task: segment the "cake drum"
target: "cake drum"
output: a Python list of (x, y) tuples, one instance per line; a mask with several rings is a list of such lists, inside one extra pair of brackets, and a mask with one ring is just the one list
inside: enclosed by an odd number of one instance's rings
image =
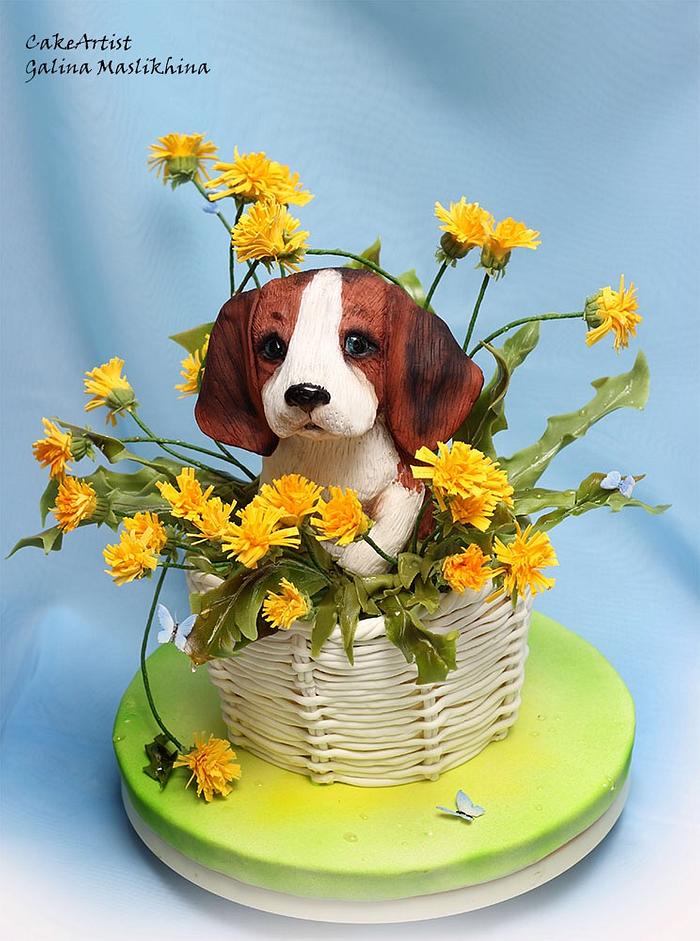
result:
[[(383, 788), (361, 788), (343, 784), (317, 785), (241, 751), (242, 779), (228, 798), (207, 804), (184, 787), (186, 770), (175, 772), (164, 791), (141, 771), (145, 762), (144, 743), (156, 733), (137, 674), (126, 692), (115, 721), (115, 749), (122, 774), (122, 796), (128, 819), (145, 845), (167, 866), (201, 888), (254, 909), (309, 920), (343, 923), (392, 923), (418, 921), (467, 912), (501, 902), (534, 889), (574, 866), (601, 842), (620, 816), (629, 790), (628, 772), (634, 733), (634, 710), (625, 684), (602, 655), (581, 638), (542, 615), (534, 615), (521, 717), (505, 741), (493, 743), (474, 759), (433, 781)], [(220, 735), (223, 725), (216, 718), (216, 698), (203, 670), (193, 676), (183, 655), (168, 647), (149, 658), (151, 681), (162, 700), (170, 698), (180, 729), (203, 727)], [(451, 805), (457, 787), (463, 787), (487, 812), (469, 824), (436, 811), (435, 804)]]

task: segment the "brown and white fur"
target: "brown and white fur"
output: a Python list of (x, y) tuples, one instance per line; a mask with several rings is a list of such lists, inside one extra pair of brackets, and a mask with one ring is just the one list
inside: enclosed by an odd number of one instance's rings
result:
[[(417, 306), (407, 293), (370, 272), (326, 268), (271, 281), (262, 288), (233, 297), (223, 307), (212, 331), (196, 416), (201, 429), (216, 440), (263, 454), (262, 483), (293, 472), (322, 484), (354, 488), (373, 522), (372, 539), (389, 555), (396, 555), (408, 541), (424, 497), (423, 486), (411, 476), (409, 463), (418, 447), (449, 439), (468, 414), (482, 387), (483, 375), (462, 351), (441, 319)], [(342, 549), (327, 544), (343, 568), (365, 576), (386, 570), (386, 562), (362, 540)]]

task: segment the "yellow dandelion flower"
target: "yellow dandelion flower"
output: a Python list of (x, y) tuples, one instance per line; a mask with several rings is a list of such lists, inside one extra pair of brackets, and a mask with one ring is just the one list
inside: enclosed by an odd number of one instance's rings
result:
[(126, 530), (121, 533), (119, 543), (106, 546), (103, 552), (103, 556), (109, 568), (105, 570), (114, 580), (117, 585), (122, 585), (144, 576), (155, 570), (157, 566), (157, 553), (146, 537), (133, 531)]
[(460, 553), (449, 556), (442, 561), (442, 574), (445, 581), (454, 591), (462, 592), (466, 589), (480, 591), (491, 577), (493, 573), (489, 566), (490, 560), (477, 545), (473, 544)]
[(532, 523), (523, 532), (518, 525), (515, 539), (507, 545), (496, 537), (494, 541), (494, 553), (497, 560), (502, 564), (502, 568), (495, 570), (493, 574), (504, 573), (504, 590), (511, 595), (515, 590), (522, 596), (528, 588), (533, 595), (543, 590), (552, 588), (556, 580), (543, 575), (539, 569), (558, 565), (558, 561), (548, 535), (544, 532), (533, 531)]
[(157, 143), (149, 146), (151, 152), (148, 158), (149, 169), (155, 169), (157, 176), (162, 178), (164, 184), (170, 183), (173, 188), (181, 184), (195, 180), (201, 182), (202, 176), (208, 177), (206, 162), (216, 160), (217, 148), (211, 141), (204, 141), (204, 135), (172, 133), (159, 138)]
[(283, 511), (263, 505), (254, 499), (248, 506), (238, 512), (240, 523), (233, 523), (227, 531), (222, 548), (248, 568), (256, 568), (259, 561), (274, 547), (298, 547), (300, 543), (299, 530), (295, 527), (281, 527), (280, 523), (284, 515)]
[(445, 234), (441, 240), (441, 247), (446, 257), (454, 259), (464, 257), (472, 248), (483, 246), (488, 239), (494, 224), (493, 216), (477, 203), (467, 203), (464, 195), (457, 203), (451, 202), (448, 210), (437, 201), (435, 205), (435, 216), (443, 223), (440, 227)]
[(192, 773), (187, 783), (186, 788), (196, 779), (198, 797), (203, 795), (206, 801), (210, 802), (216, 793), (225, 797), (232, 791), (228, 783), (241, 778), (241, 766), (235, 763), (236, 755), (228, 741), (210, 735), (207, 742), (195, 735), (195, 746), (185, 755), (179, 754), (172, 767), (188, 767)]
[(523, 223), (509, 217), (499, 222), (483, 246), (480, 264), (493, 277), (498, 277), (503, 274), (510, 257), (513, 248), (525, 248), (534, 250), (542, 243), (539, 239), (539, 232), (529, 228)]
[(68, 464), (72, 456), (71, 447), (72, 437), (70, 432), (63, 432), (50, 420), (43, 418), (42, 420), (44, 431), (46, 437), (35, 442), (32, 446), (34, 457), (42, 467), (49, 467), (49, 478), (62, 480), (69, 469)]
[(285, 578), (281, 578), (279, 585), (281, 592), (277, 594), (271, 591), (268, 592), (262, 607), (264, 617), (274, 628), (286, 630), (290, 628), (295, 621), (305, 616), (310, 612), (311, 608), (308, 598), (299, 591), (294, 584)]
[(167, 542), (167, 534), (157, 515), (152, 512), (140, 512), (131, 517), (123, 518), (123, 524), (126, 530), (141, 540), (148, 549), (158, 553), (163, 549)]
[(269, 269), (275, 262), (281, 262), (287, 269), (296, 270), (303, 259), (309, 236), (309, 231), (298, 231), (300, 222), (292, 216), (284, 205), (273, 201), (253, 203), (243, 215), (232, 231), (232, 242), (239, 262), (260, 261)]
[(176, 478), (177, 487), (168, 482), (157, 481), (156, 485), (162, 496), (171, 506), (171, 512), (173, 516), (186, 519), (193, 522), (200, 518), (206, 502), (209, 498), (213, 490), (213, 486), (209, 486), (203, 493), (201, 485), (196, 478), (194, 468), (184, 468)]
[(180, 398), (199, 393), (204, 372), (204, 365), (209, 343), (210, 335), (206, 334), (202, 347), (190, 354), (181, 361), (181, 368), (180, 375), (184, 378), (184, 383), (176, 384), (174, 388), (181, 393)]
[(603, 288), (599, 293), (588, 300), (584, 312), (586, 321), (591, 329), (586, 334), (586, 345), (593, 345), (610, 332), (614, 333), (614, 347), (616, 351), (628, 346), (629, 338), (636, 335), (637, 325), (644, 319), (637, 313), (638, 305), (635, 295), (637, 290), (632, 282), (629, 288), (625, 288), (624, 275), (620, 276), (619, 291), (615, 291), (609, 286)]
[[(231, 523), (230, 517), (236, 502), (230, 503), (223, 502), (219, 497), (212, 497), (202, 505), (200, 515), (192, 520), (204, 539), (213, 542), (222, 542), (229, 534)], [(192, 538), (196, 541), (200, 541), (193, 535)]]
[(77, 528), (80, 523), (92, 517), (97, 507), (97, 494), (90, 484), (72, 477), (65, 477), (58, 487), (55, 506), (50, 509), (57, 520), (58, 525), (63, 532), (69, 532)]
[(261, 504), (285, 511), (281, 521), (288, 525), (300, 525), (304, 518), (316, 511), (323, 488), (298, 474), (287, 474), (261, 487), (257, 500)]
[(360, 501), (355, 491), (348, 487), (344, 493), (341, 487), (333, 486), (328, 488), (330, 495), (329, 501), (320, 501), (317, 508), (318, 516), (312, 517), (311, 522), (324, 540), (332, 540), (341, 546), (345, 546), (357, 539), (369, 530), (371, 523), (370, 519), (364, 512)]
[(493, 461), (481, 452), (462, 442), (454, 442), (450, 449), (444, 442), (438, 442), (436, 453), (423, 446), (414, 456), (428, 466), (411, 466), (415, 478), (430, 480), (435, 497), (441, 509), (450, 509), (454, 521), (474, 526), (483, 531), (487, 529), (496, 507), (500, 501), (511, 507), (513, 490), (504, 471)]
[(85, 411), (90, 411), (103, 406), (108, 408), (107, 421), (116, 426), (116, 415), (135, 406), (136, 402), (134, 392), (126, 377), (121, 374), (125, 362), (120, 357), (114, 357), (106, 363), (89, 371), (85, 374), (84, 385), (85, 394), (93, 396), (85, 406)]
[(291, 173), (289, 167), (269, 159), (264, 152), (240, 154), (236, 146), (233, 163), (217, 162), (213, 169), (222, 171), (221, 175), (205, 184), (208, 188), (225, 187), (209, 196), (211, 201), (231, 196), (245, 202), (254, 202), (260, 200), (272, 200), (285, 205), (293, 204), (303, 206), (313, 198), (311, 193), (303, 189), (297, 172)]

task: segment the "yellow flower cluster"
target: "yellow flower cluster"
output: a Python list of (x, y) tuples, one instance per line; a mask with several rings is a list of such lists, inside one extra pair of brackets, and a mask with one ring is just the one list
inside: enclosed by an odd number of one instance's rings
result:
[(272, 200), (283, 205), (293, 204), (303, 206), (313, 198), (311, 193), (303, 189), (297, 172), (292, 173), (288, 167), (268, 158), (264, 152), (240, 154), (236, 146), (233, 163), (217, 162), (213, 169), (221, 171), (221, 175), (209, 181), (204, 185), (208, 188), (224, 187), (210, 195), (210, 200), (214, 201), (231, 196), (245, 203)]
[(55, 505), (51, 510), (57, 520), (59, 528), (64, 532), (69, 532), (77, 528), (80, 523), (91, 518), (97, 508), (97, 496), (95, 491), (89, 483), (67, 476), (59, 484)]
[(187, 754), (179, 755), (173, 764), (174, 768), (187, 767), (192, 773), (187, 783), (187, 788), (195, 779), (197, 787), (197, 796), (203, 796), (207, 802), (212, 801), (216, 793), (226, 797), (231, 791), (230, 783), (241, 778), (241, 768), (235, 761), (236, 755), (228, 741), (210, 735), (208, 741), (199, 736), (195, 736), (195, 745)]
[(555, 583), (555, 579), (544, 576), (540, 570), (547, 567), (559, 565), (557, 558), (547, 533), (534, 530), (530, 524), (523, 532), (518, 525), (515, 539), (507, 545), (497, 538), (494, 541), (495, 558), (503, 567), (494, 570), (494, 574), (504, 573), (504, 589), (510, 595), (516, 590), (521, 596), (528, 590), (534, 595), (543, 590), (550, 589)]
[(117, 544), (108, 545), (103, 551), (105, 561), (109, 567), (106, 572), (111, 575), (118, 586), (130, 582), (154, 571), (157, 566), (157, 556), (166, 545), (167, 535), (157, 515), (151, 512), (142, 512), (123, 520), (124, 528)]
[(486, 530), (498, 504), (503, 501), (508, 507), (512, 505), (513, 488), (508, 482), (507, 476), (496, 463), (476, 449), (462, 442), (454, 442), (451, 448), (439, 441), (436, 453), (424, 446), (416, 452), (415, 458), (429, 466), (412, 466), (413, 475), (417, 478), (430, 480), (435, 497), (442, 511), (449, 508), (453, 521), (472, 526), (482, 531)]
[(151, 152), (148, 159), (149, 169), (154, 169), (157, 176), (162, 178), (164, 184), (170, 183), (174, 187), (180, 184), (194, 180), (201, 182), (202, 175), (207, 176), (206, 161), (216, 160), (217, 148), (211, 141), (204, 141), (204, 134), (189, 134), (171, 133), (159, 138), (157, 143), (149, 146)]
[(90, 411), (103, 406), (108, 408), (107, 420), (111, 425), (116, 425), (116, 415), (135, 406), (136, 402), (133, 390), (126, 377), (121, 374), (125, 362), (120, 357), (114, 357), (106, 363), (89, 371), (85, 374), (84, 387), (85, 394), (93, 396), (85, 406), (85, 411)]
[(281, 590), (279, 594), (269, 591), (262, 605), (263, 615), (274, 628), (288, 630), (295, 621), (308, 615), (311, 609), (309, 599), (299, 591), (295, 585), (285, 578), (281, 578), (279, 585)]
[(213, 490), (211, 485), (203, 492), (200, 482), (196, 479), (194, 469), (186, 466), (176, 477), (177, 487), (169, 482), (157, 481), (156, 485), (161, 495), (170, 505), (173, 516), (195, 522), (201, 517), (203, 509)]
[(584, 313), (585, 318), (590, 328), (586, 336), (587, 345), (593, 345), (610, 332), (614, 334), (614, 347), (616, 351), (628, 346), (629, 336), (635, 336), (637, 325), (644, 319), (637, 313), (638, 305), (635, 295), (637, 290), (632, 282), (626, 290), (623, 275), (621, 275), (618, 291), (614, 291), (611, 286), (607, 286), (587, 301)]
[(494, 217), (477, 203), (467, 203), (464, 196), (459, 201), (450, 203), (448, 210), (437, 201), (435, 205), (435, 214), (438, 220), (443, 223), (440, 227), (445, 234), (441, 240), (441, 249), (445, 259), (456, 259), (464, 257), (472, 248), (481, 247), (481, 265), (494, 278), (502, 274), (509, 260), (513, 248), (520, 247), (534, 250), (540, 245), (539, 232), (529, 228), (523, 223), (509, 217), (496, 223)]
[(479, 592), (494, 573), (489, 567), (490, 560), (477, 545), (473, 544), (460, 553), (444, 558), (442, 565), (442, 574), (445, 581), (454, 591), (462, 592), (468, 589)]
[(255, 499), (247, 506), (238, 512), (240, 522), (231, 525), (225, 535), (222, 549), (248, 568), (257, 568), (258, 563), (273, 547), (294, 548), (300, 545), (299, 530), (295, 527), (284, 527), (280, 525), (284, 515), (283, 511), (262, 504)]
[(330, 496), (328, 500), (319, 502), (316, 511), (318, 515), (311, 519), (311, 523), (323, 540), (331, 540), (342, 546), (346, 546), (368, 531), (371, 524), (369, 517), (364, 513), (361, 503), (356, 493), (349, 488), (344, 491), (339, 487), (331, 486), (328, 488)]
[(184, 381), (175, 385), (175, 389), (182, 394), (178, 398), (183, 398), (189, 395), (197, 394), (201, 386), (202, 377), (204, 372), (204, 365), (209, 343), (210, 335), (207, 334), (201, 347), (190, 354), (181, 361), (181, 375)]
[(49, 475), (51, 479), (62, 480), (69, 469), (68, 464), (72, 456), (71, 446), (72, 438), (70, 432), (63, 432), (50, 420), (43, 417), (42, 421), (45, 435), (43, 439), (37, 440), (32, 446), (34, 457), (42, 467), (49, 467)]
[(322, 494), (323, 488), (298, 474), (289, 474), (275, 480), (270, 484), (263, 484), (256, 499), (261, 505), (266, 505), (272, 508), (282, 510), (284, 514), (280, 521), (286, 525), (300, 525), (304, 518), (315, 512)]
[(303, 259), (305, 250), (308, 244), (309, 231), (299, 230), (300, 222), (291, 215), (285, 205), (272, 200), (262, 202), (256, 202), (248, 208), (232, 231), (232, 242), (238, 262), (255, 261), (262, 262), (269, 270), (275, 262), (283, 264), (287, 269), (296, 270)]

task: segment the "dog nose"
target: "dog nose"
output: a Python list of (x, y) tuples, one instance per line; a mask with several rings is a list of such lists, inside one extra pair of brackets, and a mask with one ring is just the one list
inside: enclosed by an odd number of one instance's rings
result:
[(296, 406), (309, 413), (318, 406), (325, 405), (330, 402), (331, 397), (328, 391), (324, 388), (314, 384), (303, 383), (290, 386), (286, 391), (284, 397), (287, 404), (292, 406)]

